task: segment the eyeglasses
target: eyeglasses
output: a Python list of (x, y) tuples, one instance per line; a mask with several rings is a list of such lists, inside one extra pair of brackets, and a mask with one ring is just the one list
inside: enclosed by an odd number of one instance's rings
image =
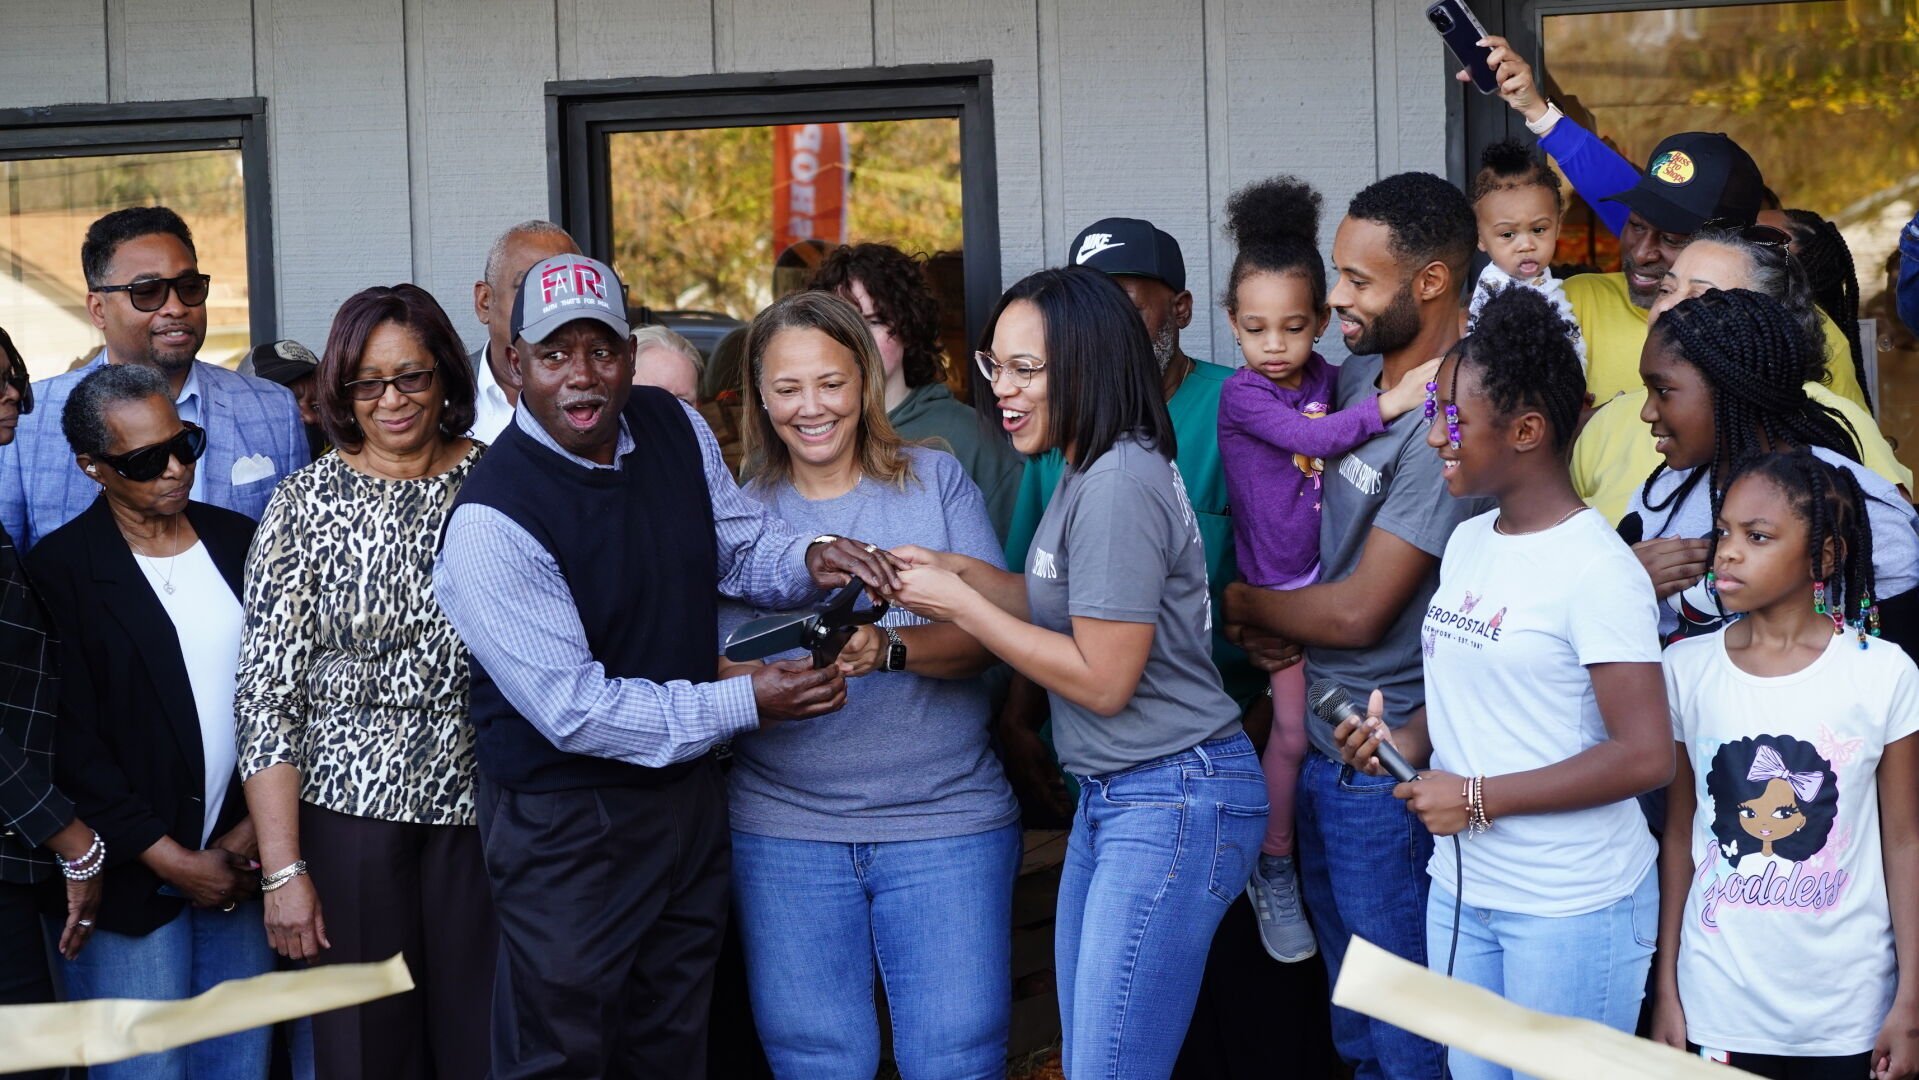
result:
[(169, 289), (177, 296), (182, 304), (188, 307), (197, 307), (205, 303), (209, 291), (210, 275), (195, 273), (181, 275), (171, 278), (150, 278), (126, 284), (92, 286), (91, 291), (99, 293), (126, 292), (135, 310), (145, 313), (156, 312), (164, 306)]
[(975, 351), (974, 358), (979, 371), (985, 376), (989, 385), (997, 385), (1002, 374), (1010, 375), (1015, 387), (1024, 388), (1030, 385), (1034, 376), (1045, 369), (1045, 364), (1014, 363), (1008, 364), (997, 361), (990, 353), (983, 351)]
[(167, 441), (136, 449), (122, 455), (99, 453), (92, 455), (95, 459), (105, 463), (121, 476), (130, 481), (143, 482), (155, 479), (165, 472), (171, 459), (177, 459), (184, 465), (191, 465), (203, 455), (206, 448), (206, 435), (203, 429), (191, 423), (185, 423), (182, 430)]
[(431, 385), (437, 370), (437, 364), (427, 368), (411, 370), (391, 377), (362, 379), (345, 383), (344, 388), (350, 398), (361, 401), (372, 401), (383, 397), (389, 384), (403, 394), (414, 394), (424, 391)]

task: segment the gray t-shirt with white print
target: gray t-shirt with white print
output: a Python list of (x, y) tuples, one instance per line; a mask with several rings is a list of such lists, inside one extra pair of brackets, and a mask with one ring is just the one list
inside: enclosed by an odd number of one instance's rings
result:
[(1099, 775), (1126, 769), (1239, 731), (1238, 709), (1223, 689), (1211, 656), (1212, 613), (1203, 544), (1181, 476), (1172, 462), (1130, 437), (1121, 439), (1083, 471), (1067, 469), (1036, 530), (1024, 572), (1032, 623), (1070, 635), (1072, 616), (1154, 625), (1154, 639), (1136, 693), (1116, 716), (1105, 717), (1050, 693), (1055, 745), (1063, 765), (1077, 775)]
[[(1382, 638), (1372, 646), (1357, 649), (1307, 648), (1306, 659), (1309, 680), (1328, 679), (1345, 688), (1361, 707), (1375, 687), (1383, 692), (1387, 723), (1397, 728), (1424, 704), (1421, 630), (1426, 610), (1438, 582), (1440, 558), (1456, 525), (1494, 507), (1490, 499), (1454, 499), (1446, 490), (1437, 454), (1425, 443), (1428, 427), (1421, 410), (1411, 410), (1394, 420), (1384, 432), (1325, 465), (1320, 539), (1321, 583), (1337, 582), (1353, 575), (1373, 528), (1385, 531), (1433, 557), (1431, 568)], [(1376, 393), (1383, 366), (1382, 356), (1351, 356), (1340, 368), (1337, 408), (1345, 409), (1365, 395)], [(1308, 739), (1316, 749), (1337, 761), (1341, 758), (1331, 738), (1331, 728), (1314, 718), (1307, 722)]]

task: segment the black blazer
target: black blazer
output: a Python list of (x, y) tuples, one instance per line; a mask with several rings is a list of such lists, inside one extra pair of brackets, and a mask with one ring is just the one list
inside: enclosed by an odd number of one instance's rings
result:
[[(55, 756), (56, 779), (109, 849), (98, 926), (121, 934), (144, 935), (176, 917), (187, 901), (158, 891), (163, 884), (137, 857), (165, 835), (190, 849), (200, 849), (204, 822), (205, 758), (192, 690), (175, 628), (118, 529), (104, 495), (78, 517), (42, 539), (28, 554), (28, 565), (52, 615), (62, 643), (63, 686)], [(194, 501), (184, 512), (237, 599), (255, 522), (235, 512)], [(247, 816), (238, 770), (234, 771), (213, 836), (219, 836)]]

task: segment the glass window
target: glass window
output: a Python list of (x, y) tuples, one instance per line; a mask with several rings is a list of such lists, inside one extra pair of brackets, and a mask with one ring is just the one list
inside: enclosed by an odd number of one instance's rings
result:
[(959, 122), (951, 117), (905, 120), (619, 132), (608, 135), (613, 264), (628, 284), (633, 301), (657, 310), (705, 310), (745, 321), (805, 277), (822, 250), (843, 243), (881, 241), (911, 252), (958, 254), (963, 246)]
[[(1860, 288), (1862, 318), (1878, 321), (1868, 329), (1879, 378), (1878, 409), (1882, 427), (1908, 465), (1919, 464), (1919, 345), (1891, 314), (1888, 258), (1895, 257), (1899, 230), (1919, 205), (1919, 46), (1910, 2), (1819, 1), (1547, 15), (1542, 20), (1542, 51), (1550, 94), (1572, 115), (1641, 165), (1661, 137), (1683, 130), (1726, 131), (1752, 154), (1785, 207), (1810, 209), (1836, 223), (1849, 244)], [(1617, 242), (1577, 204), (1562, 234), (1558, 260), (1618, 269)]]
[(103, 340), (88, 317), (79, 249), (89, 224), (109, 211), (133, 205), (167, 205), (179, 212), (193, 232), (201, 270), (212, 278), (208, 304), (208, 336), (200, 358), (232, 366), (243, 357), (250, 341), (248, 238), (242, 151), (236, 148), (12, 160), (0, 160), (0, 200), (4, 200), (5, 218), (0, 227), (0, 321), (23, 354), (34, 379), (58, 374), (90, 359)]

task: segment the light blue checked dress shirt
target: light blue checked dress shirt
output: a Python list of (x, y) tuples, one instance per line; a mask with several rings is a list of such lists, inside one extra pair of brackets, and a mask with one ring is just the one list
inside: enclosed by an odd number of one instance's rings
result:
[[(567, 581), (553, 556), (520, 526), (495, 508), (467, 503), (454, 511), (432, 576), (437, 600), (460, 637), (509, 702), (560, 750), (655, 768), (698, 757), (715, 744), (760, 724), (750, 677), (698, 684), (609, 677), (592, 654)], [(713, 511), (720, 593), (764, 609), (791, 609), (818, 598), (822, 592), (806, 569), (805, 554), (810, 538), (795, 534), (760, 503), (743, 495), (725, 466), (715, 439), (696, 411), (686, 409), (700, 445)], [(636, 447), (623, 417), (613, 466), (601, 466), (564, 450), (523, 407), (512, 416), (520, 431), (576, 466), (591, 469), (619, 469)], [(686, 628), (714, 641), (717, 666), (717, 626)]]

